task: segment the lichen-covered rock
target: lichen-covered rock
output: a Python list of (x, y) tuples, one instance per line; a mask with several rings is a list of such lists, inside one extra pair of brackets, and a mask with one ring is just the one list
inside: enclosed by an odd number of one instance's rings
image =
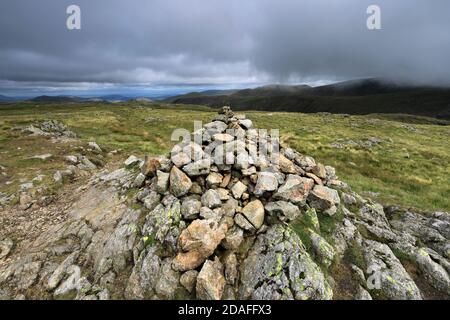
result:
[(313, 261), (307, 252), (298, 236), (290, 229), (281, 225), (274, 225), (268, 229), (266, 233), (260, 234), (257, 238), (255, 243), (250, 250), (246, 259), (242, 262), (240, 267), (239, 294), (239, 299), (297, 299), (301, 300), (314, 299), (331, 299), (333, 295), (331, 289), (319, 267)]
[(299, 208), (291, 203), (284, 201), (278, 201), (276, 202), (270, 202), (266, 204), (265, 209), (269, 216), (276, 218), (277, 218), (281, 221), (284, 221), (289, 222), (294, 220), (299, 217), (300, 213), (301, 213)]
[(147, 250), (142, 251), (136, 263), (128, 280), (125, 291), (125, 298), (130, 299), (147, 299), (153, 297), (156, 283), (158, 279), (158, 274), (161, 267), (161, 260), (157, 253), (157, 247), (152, 247)]
[(394, 300), (421, 300), (422, 296), (417, 286), (388, 246), (385, 244), (370, 240), (364, 240), (362, 247), (365, 261), (368, 267), (366, 274), (366, 276), (371, 285), (371, 293)]
[(327, 267), (329, 267), (333, 261), (335, 256), (335, 251), (333, 247), (322, 237), (321, 236), (310, 229), (308, 230), (311, 241), (311, 246), (319, 262), (326, 266)]
[(419, 248), (415, 253), (414, 257), (417, 264), (419, 268), (423, 273), (427, 282), (439, 291), (445, 294), (450, 296), (450, 278), (446, 270), (438, 263), (433, 260), (427, 250), (423, 248)]
[(163, 299), (174, 299), (177, 288), (181, 285), (179, 281), (180, 277), (180, 273), (172, 269), (172, 259), (166, 258), (162, 263), (158, 275), (155, 286), (155, 291), (158, 296)]

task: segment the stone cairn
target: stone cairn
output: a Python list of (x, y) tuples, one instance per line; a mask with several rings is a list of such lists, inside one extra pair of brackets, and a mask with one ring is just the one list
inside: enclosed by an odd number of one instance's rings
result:
[[(286, 225), (306, 212), (317, 217), (313, 208), (319, 213), (331, 216), (335, 214), (340, 200), (338, 192), (329, 187), (343, 185), (337, 179), (333, 168), (315, 162), (313, 158), (304, 156), (290, 148), (280, 148), (278, 139), (272, 138), (264, 131), (253, 128), (252, 121), (241, 114), (236, 114), (228, 107), (223, 107), (214, 120), (191, 135), (195, 142), (177, 144), (169, 157), (161, 159), (146, 159), (132, 186), (142, 188), (136, 197), (150, 210), (142, 230), (144, 244), (157, 244), (164, 249), (162, 256), (169, 257), (171, 272), (181, 273), (180, 283), (198, 299), (270, 298), (323, 299), (332, 297), (331, 289), (317, 266), (309, 257), (302, 244)], [(333, 260), (332, 247), (323, 260)], [(133, 285), (127, 288), (130, 297), (135, 297)], [(139, 270), (135, 270), (135, 275), (143, 273)], [(274, 279), (265, 279), (271, 274)], [(174, 298), (169, 293), (165, 298)], [(133, 158), (127, 164), (133, 164)], [(282, 268), (289, 268), (288, 273)]]

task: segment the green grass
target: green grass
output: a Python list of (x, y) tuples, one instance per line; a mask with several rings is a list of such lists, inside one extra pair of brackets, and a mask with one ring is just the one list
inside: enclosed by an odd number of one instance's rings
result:
[[(258, 127), (268, 129), (279, 129), (283, 140), (298, 151), (312, 156), (319, 162), (335, 167), (341, 180), (346, 181), (357, 193), (371, 192), (379, 194), (374, 199), (384, 204), (398, 204), (426, 210), (450, 210), (449, 194), (450, 188), (450, 127), (432, 124), (422, 117), (416, 121), (414, 117), (388, 116), (381, 115), (353, 116), (250, 111), (246, 114)], [(39, 143), (10, 130), (14, 126), (27, 124), (40, 120), (55, 119), (63, 122), (79, 135), (84, 142), (93, 140), (110, 150), (122, 149), (124, 158), (130, 154), (142, 155), (146, 153), (156, 155), (169, 151), (174, 142), (170, 141), (172, 131), (177, 128), (193, 129), (193, 120), (209, 122), (216, 112), (206, 107), (141, 103), (142, 108), (136, 108), (138, 103), (129, 102), (116, 104), (74, 104), (47, 104), (21, 103), (0, 105), (0, 164), (12, 170), (14, 177), (0, 177), (0, 192), (5, 181), (25, 173), (34, 174), (39, 170), (50, 171), (61, 165), (58, 161), (43, 163), (26, 160), (27, 155), (39, 154)], [(369, 149), (357, 145), (338, 149), (329, 146), (339, 139), (343, 140), (364, 141), (374, 136), (383, 142)], [(57, 147), (44, 142), (45, 149)]]

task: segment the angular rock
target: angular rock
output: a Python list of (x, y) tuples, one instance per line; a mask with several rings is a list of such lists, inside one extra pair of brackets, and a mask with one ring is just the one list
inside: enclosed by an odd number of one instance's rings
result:
[(278, 185), (278, 181), (277, 177), (274, 173), (270, 172), (261, 172), (259, 173), (258, 174), (257, 183), (254, 192), (256, 196), (261, 195), (265, 192), (269, 192), (274, 191), (277, 189)]
[(336, 205), (339, 205), (340, 201), (339, 195), (337, 191), (333, 189), (324, 186), (316, 185), (313, 190), (309, 193), (308, 200), (310, 206), (314, 208), (319, 212), (327, 214), (331, 216), (335, 214), (337, 209)]
[(190, 177), (192, 177), (209, 174), (211, 165), (211, 160), (209, 159), (203, 159), (198, 161), (197, 161), (184, 166), (182, 171), (186, 172)]
[(298, 171), (294, 163), (281, 154), (279, 154), (278, 161), (278, 165), (282, 173), (291, 174), (296, 174)]
[(209, 188), (217, 187), (222, 183), (223, 177), (220, 173), (215, 172), (211, 172), (207, 177), (206, 181)]
[(301, 213), (299, 208), (295, 205), (291, 203), (284, 201), (278, 201), (276, 202), (270, 202), (266, 204), (265, 209), (268, 215), (272, 217), (278, 218), (281, 221), (289, 222), (294, 220), (298, 217), (299, 217)]
[(196, 287), (196, 294), (198, 299), (203, 300), (221, 300), (225, 286), (225, 278), (223, 274), (223, 270), (224, 268), (220, 260), (216, 257), (214, 261), (207, 260), (204, 264), (197, 278)]
[(310, 299), (332, 299), (333, 293), (323, 274), (318, 266), (313, 262), (299, 238), (294, 232), (287, 227), (279, 224), (271, 227), (264, 233), (259, 234), (256, 241), (249, 251), (247, 256), (241, 264), (240, 271), (240, 281), (238, 299), (245, 299), (282, 300), (287, 299), (305, 300)]
[(310, 229), (308, 230), (311, 241), (311, 247), (320, 263), (327, 267), (331, 265), (334, 259), (335, 255), (335, 251), (333, 247), (322, 237)]
[(232, 135), (228, 134), (224, 133), (226, 134), (214, 134), (212, 137), (213, 140), (216, 141), (225, 142), (229, 142), (234, 140), (234, 137)]
[(173, 267), (175, 270), (182, 271), (193, 270), (199, 266), (210, 256), (225, 237), (227, 227), (223, 225), (219, 226), (217, 222), (208, 220), (194, 220), (187, 228), (183, 230), (178, 240), (179, 246), (182, 251), (178, 253), (173, 263)]
[(240, 199), (243, 193), (247, 190), (247, 186), (245, 185), (240, 181), (236, 182), (231, 189), (232, 194), (235, 199)]
[(192, 181), (190, 179), (187, 175), (175, 166), (173, 166), (170, 172), (170, 191), (174, 196), (179, 197), (184, 195), (187, 194), (192, 185)]
[(181, 212), (182, 214), (184, 219), (189, 220), (193, 220), (197, 218), (200, 212), (201, 207), (202, 205), (200, 201), (196, 198), (192, 197), (188, 197), (183, 200), (181, 208)]
[(260, 200), (255, 200), (249, 203), (243, 208), (242, 213), (253, 226), (257, 229), (258, 229), (263, 225), (264, 221), (264, 207)]
[(202, 205), (211, 209), (217, 208), (217, 207), (221, 206), (222, 203), (221, 200), (219, 193), (215, 190), (214, 189), (210, 189), (204, 193), (201, 198)]
[(191, 159), (188, 154), (187, 154), (183, 152), (179, 152), (171, 156), (171, 160), (175, 166), (176, 166), (179, 168), (183, 167), (185, 165), (189, 164), (191, 161)]
[(297, 205), (302, 204), (305, 202), (311, 189), (312, 189), (314, 185), (314, 181), (311, 179), (302, 177), (295, 175), (288, 175), (288, 176), (284, 184), (278, 188), (277, 192), (274, 194), (274, 198), (277, 199), (291, 202)]
[(168, 190), (169, 186), (169, 180), (170, 174), (168, 173), (163, 172), (159, 170), (157, 172), (157, 182), (156, 191), (161, 194), (165, 194)]
[(368, 267), (366, 275), (370, 286), (369, 288), (375, 293), (381, 294), (389, 299), (398, 300), (421, 300), (422, 298), (420, 291), (410, 276), (388, 246), (378, 242), (370, 240), (365, 240), (362, 247), (365, 261)]
[(180, 280), (181, 285), (190, 293), (193, 291), (196, 285), (196, 281), (198, 276), (198, 271), (194, 270), (189, 270), (181, 275)]

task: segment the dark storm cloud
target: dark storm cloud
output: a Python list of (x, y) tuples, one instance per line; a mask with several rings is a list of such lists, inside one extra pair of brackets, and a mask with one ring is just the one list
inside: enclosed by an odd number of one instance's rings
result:
[[(291, 82), (343, 79), (363, 77), (388, 77), (407, 81), (450, 84), (450, 2), (446, 0), (427, 1), (423, 0), (340, 0), (244, 0), (154, 0), (150, 1), (128, 0), (58, 0), (1, 0), (0, 8), (0, 84), (39, 83), (59, 88), (64, 82), (74, 86), (79, 82), (81, 87), (106, 83), (112, 84), (153, 83), (249, 83), (278, 81)], [(82, 11), (82, 31), (70, 31), (66, 29), (66, 7), (71, 4), (78, 4)], [(382, 30), (370, 31), (366, 28), (366, 9), (371, 4), (378, 4), (382, 11)]]

